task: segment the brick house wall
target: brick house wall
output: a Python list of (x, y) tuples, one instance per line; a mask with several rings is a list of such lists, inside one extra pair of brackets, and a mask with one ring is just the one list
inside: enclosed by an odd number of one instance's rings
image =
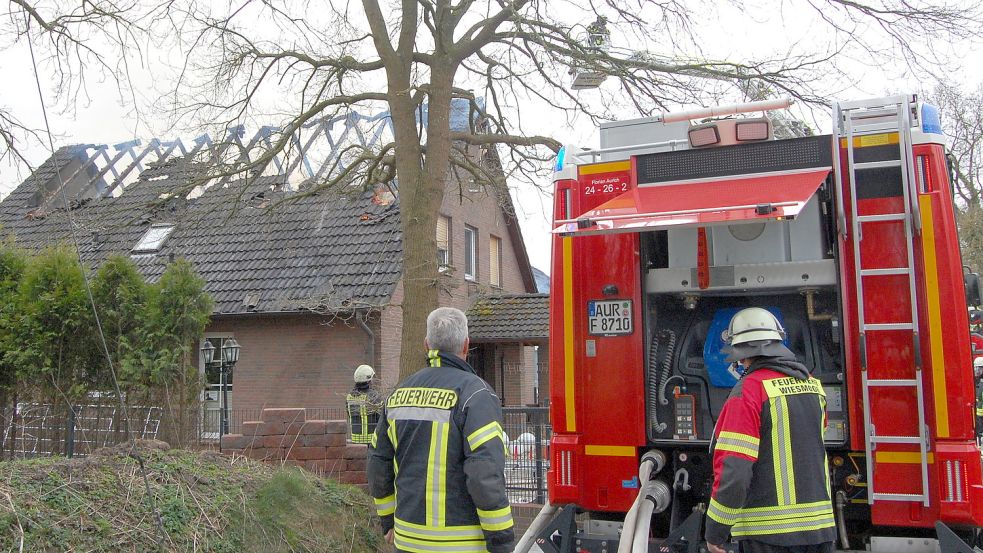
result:
[[(344, 408), (346, 395), (353, 385), (352, 372), (358, 364), (371, 362), (368, 335), (363, 329), (326, 317), (310, 314), (258, 314), (223, 317), (215, 316), (206, 331), (206, 336), (233, 336), (241, 346), (240, 359), (235, 367), (230, 404), (231, 409), (243, 408), (306, 407)], [(379, 322), (370, 320), (368, 326), (379, 336)]]

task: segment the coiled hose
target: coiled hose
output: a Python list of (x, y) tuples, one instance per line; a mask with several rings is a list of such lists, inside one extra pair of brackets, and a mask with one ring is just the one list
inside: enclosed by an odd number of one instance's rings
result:
[[(649, 372), (648, 387), (646, 396), (648, 407), (650, 429), (656, 434), (661, 433), (666, 430), (668, 424), (658, 421), (658, 406), (660, 402), (664, 405), (669, 402), (663, 398), (663, 389), (670, 376), (676, 341), (676, 333), (668, 329), (664, 329), (653, 336), (650, 344), (647, 367)], [(661, 342), (665, 342), (661, 365), (659, 361), (659, 346)]]

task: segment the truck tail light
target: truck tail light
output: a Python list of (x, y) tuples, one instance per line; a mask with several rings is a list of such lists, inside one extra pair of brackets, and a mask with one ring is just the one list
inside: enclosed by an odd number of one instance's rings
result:
[(583, 499), (581, 487), (582, 482), (581, 473), (582, 447), (579, 443), (579, 436), (573, 435), (555, 435), (550, 443), (551, 462), (549, 467), (550, 501), (554, 503), (578, 503)]
[(573, 453), (570, 451), (560, 451), (557, 460), (557, 483), (561, 486), (576, 486), (577, 484), (574, 480)]
[(961, 503), (967, 501), (968, 497), (968, 488), (966, 468), (962, 460), (946, 460), (944, 464), (942, 494), (942, 500), (946, 502), (954, 502)]
[(954, 442), (937, 442), (934, 458), (938, 485), (936, 496), (939, 503), (939, 519), (948, 524), (969, 524), (978, 525), (983, 524), (983, 473), (980, 458), (980, 450), (975, 441), (966, 440)]

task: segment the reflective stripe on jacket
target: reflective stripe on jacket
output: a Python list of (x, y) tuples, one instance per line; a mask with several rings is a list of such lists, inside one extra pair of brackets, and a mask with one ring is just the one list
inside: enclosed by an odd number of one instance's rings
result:
[(827, 459), (823, 439), (825, 424), (825, 394), (821, 383), (816, 378), (809, 378), (803, 366), (793, 361), (782, 359), (777, 364), (785, 364), (783, 372), (766, 367), (752, 367), (732, 391), (719, 416), (711, 445), (715, 478), (707, 515), (706, 538), (710, 543), (723, 544), (729, 534), (738, 539), (745, 537), (778, 546), (820, 545), (835, 538)]
[(357, 385), (346, 397), (347, 416), (351, 435), (351, 442), (359, 444), (369, 444), (379, 419), (380, 400), (377, 392), (368, 388), (360, 389)]
[(371, 444), (368, 466), (369, 485), (384, 530), (395, 529), (395, 545), (398, 550), (416, 553), (510, 551), (514, 537), (512, 515), (505, 487), (505, 452), (500, 401), (488, 385), (461, 358), (432, 350), (429, 354), (430, 366), (413, 375), (400, 384), (388, 398)]

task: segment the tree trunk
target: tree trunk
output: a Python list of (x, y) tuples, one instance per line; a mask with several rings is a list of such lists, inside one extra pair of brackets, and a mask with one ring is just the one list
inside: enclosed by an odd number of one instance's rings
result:
[[(453, 74), (434, 70), (429, 90), (426, 152), (401, 158), (397, 147), (397, 172), (400, 190), (400, 209), (403, 238), (403, 275), (404, 297), (402, 307), (403, 320), (399, 380), (405, 379), (425, 366), (426, 318), (432, 310), (438, 307), (438, 276), (436, 227), (445, 188), (449, 165), (450, 144), (448, 127)], [(393, 115), (397, 144), (404, 144), (411, 140), (417, 141), (414, 106), (410, 101), (405, 106), (390, 99), (390, 107)], [(407, 134), (400, 136), (400, 130)]]

